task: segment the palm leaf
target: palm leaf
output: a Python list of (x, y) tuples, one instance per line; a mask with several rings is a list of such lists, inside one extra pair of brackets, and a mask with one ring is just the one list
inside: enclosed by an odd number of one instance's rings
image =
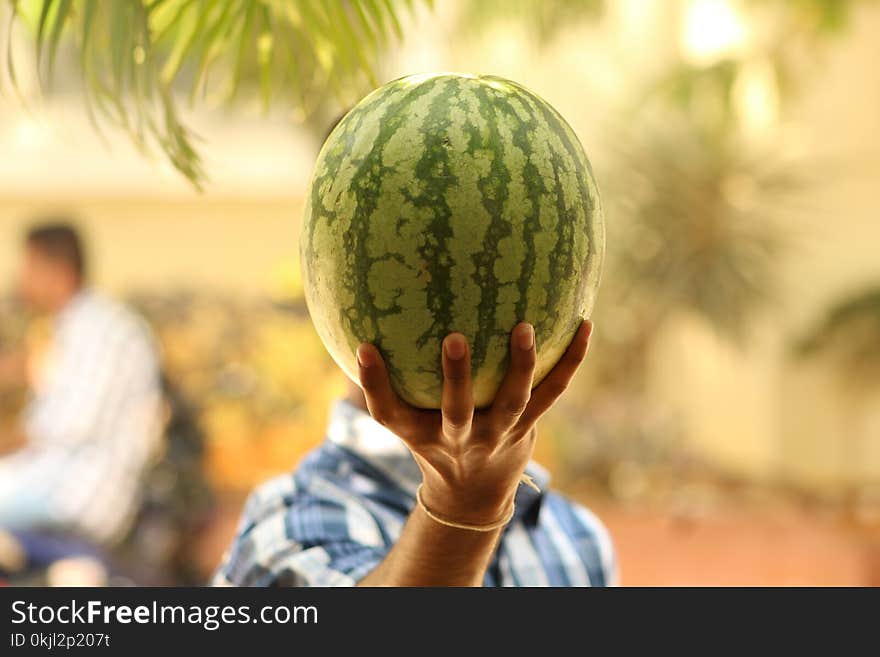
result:
[(820, 354), (828, 354), (836, 364), (843, 378), (853, 384), (864, 388), (875, 384), (880, 378), (880, 286), (875, 285), (846, 296), (829, 308), (820, 322), (805, 336), (792, 345), (794, 355), (800, 357), (814, 357)]
[(808, 163), (779, 161), (772, 153), (747, 148), (732, 135), (719, 135), (671, 115), (664, 115), (660, 126), (630, 122), (612, 132), (627, 137), (609, 140), (609, 159), (612, 163), (603, 182), (609, 217), (613, 215), (618, 248), (608, 262), (613, 271), (605, 280), (618, 287), (611, 296), (652, 316), (645, 320), (656, 326), (672, 310), (686, 310), (706, 319), (719, 333), (739, 340), (754, 313), (776, 300), (776, 274), (778, 259), (791, 245), (787, 225), (799, 214), (793, 202), (808, 183)]
[[(265, 110), (274, 105), (289, 107), (305, 117), (332, 91), (344, 103), (351, 103), (376, 82), (375, 63), (393, 35), (401, 39), (400, 0), (300, 0), (116, 0), (100, 4), (95, 0), (8, 0), (12, 10), (9, 32), (16, 21), (32, 29), (41, 87), (51, 92), (58, 66), (81, 77), (88, 116), (98, 131), (105, 125), (121, 128), (146, 152), (156, 145), (177, 169), (199, 188), (206, 177), (191, 133), (181, 120), (177, 97), (183, 91), (193, 103), (216, 97), (231, 102), (258, 95)], [(19, 89), (12, 54), (8, 42), (4, 48), (8, 81), (15, 90)], [(34, 18), (32, 25), (21, 19), (22, 7)], [(412, 0), (402, 2), (412, 11)]]

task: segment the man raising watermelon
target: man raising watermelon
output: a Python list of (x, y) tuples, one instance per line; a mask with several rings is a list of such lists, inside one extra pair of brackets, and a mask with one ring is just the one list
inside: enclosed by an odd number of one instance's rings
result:
[(487, 76), (441, 74), (412, 76), (388, 84), (363, 99), (335, 128), (319, 154), (308, 198), (301, 247), (304, 286), (311, 316), (328, 351), (352, 381), (347, 398), (333, 407), (325, 441), (294, 472), (267, 483), (249, 499), (237, 538), (215, 578), (217, 584), (253, 586), (601, 586), (616, 582), (615, 557), (606, 529), (589, 511), (547, 490), (549, 473), (531, 460), (537, 435), (536, 423), (565, 390), (587, 352), (592, 324), (585, 320), (593, 306), (605, 242), (601, 211), (590, 166), (573, 131), (546, 102), (514, 82)]

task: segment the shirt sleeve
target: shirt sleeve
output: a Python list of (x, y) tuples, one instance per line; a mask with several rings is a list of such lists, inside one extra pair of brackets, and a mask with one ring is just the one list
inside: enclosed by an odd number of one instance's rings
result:
[(276, 504), (248, 503), (236, 540), (213, 580), (214, 585), (315, 587), (354, 586), (371, 572), (385, 557), (388, 551), (376, 521), (357, 499), (328, 499), (309, 494), (299, 493), (276, 498)]

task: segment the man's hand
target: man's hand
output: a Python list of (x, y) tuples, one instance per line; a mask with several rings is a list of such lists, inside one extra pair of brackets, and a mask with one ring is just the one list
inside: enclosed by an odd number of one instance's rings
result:
[(443, 342), (442, 361), (444, 380), (440, 412), (416, 409), (401, 401), (391, 387), (386, 367), (378, 350), (373, 345), (361, 344), (357, 352), (361, 383), (371, 416), (406, 442), (423, 473), (422, 496), (427, 507), (441, 517), (461, 523), (487, 525), (500, 520), (509, 508), (523, 472), (532, 455), (535, 443), (535, 423), (566, 389), (587, 352), (592, 324), (584, 320), (561, 360), (540, 384), (532, 391), (536, 354), (534, 330), (530, 324), (520, 323), (512, 330), (510, 344), (510, 367), (490, 408), (475, 412), (471, 390), (470, 355), (465, 337), (459, 333), (450, 334)]

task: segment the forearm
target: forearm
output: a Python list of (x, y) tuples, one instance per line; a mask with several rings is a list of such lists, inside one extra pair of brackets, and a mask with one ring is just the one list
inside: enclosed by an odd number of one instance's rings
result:
[(479, 532), (454, 528), (440, 524), (428, 517), (420, 507), (416, 506), (403, 529), (399, 539), (387, 556), (367, 577), (360, 582), (358, 586), (481, 586), (485, 572), (491, 560), (502, 530), (498, 529), (490, 532)]

